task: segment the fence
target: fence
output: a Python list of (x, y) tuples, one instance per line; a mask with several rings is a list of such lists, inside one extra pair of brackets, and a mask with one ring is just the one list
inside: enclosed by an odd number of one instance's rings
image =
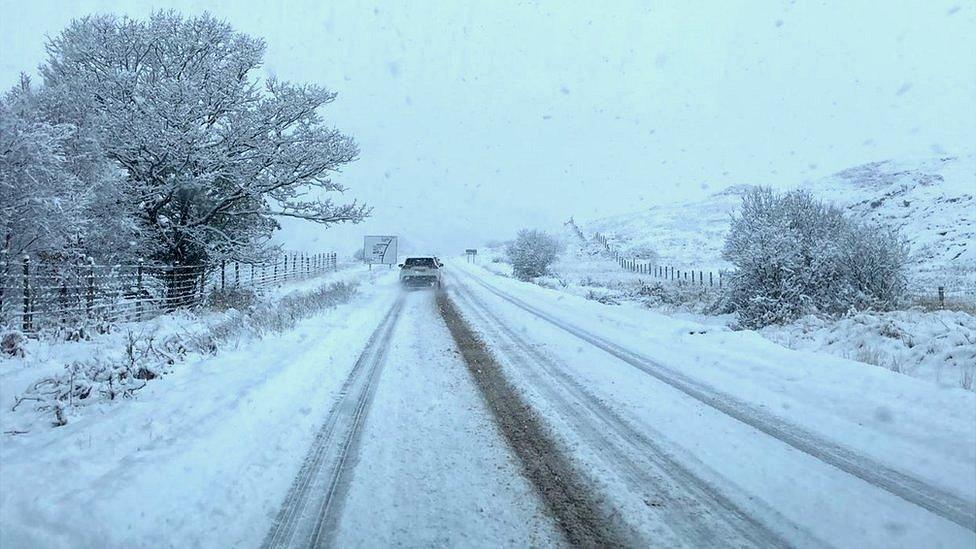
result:
[[(662, 266), (638, 259), (624, 258), (614, 250), (608, 237), (600, 233), (594, 233), (594, 239), (604, 247), (608, 254), (612, 255), (621, 267), (635, 273), (684, 286), (697, 286), (709, 289), (722, 289), (728, 281), (729, 271), (708, 271), (700, 269), (676, 268), (672, 266)], [(943, 284), (934, 284), (928, 287), (916, 285), (909, 288), (909, 295), (912, 305), (919, 306), (928, 309), (948, 309), (968, 311), (976, 311), (976, 288), (969, 287), (964, 283), (949, 287)]]
[(626, 259), (617, 257), (617, 261), (620, 266), (632, 272), (671, 282), (684, 286), (690, 285), (711, 288), (723, 288), (724, 283), (725, 271), (710, 271), (676, 268), (672, 266), (661, 266), (648, 262), (635, 259)]
[(228, 261), (205, 265), (162, 265), (141, 263), (134, 265), (99, 265), (92, 263), (69, 264), (43, 262), (24, 257), (18, 262), (0, 262), (0, 326), (20, 329), (27, 333), (35, 333), (44, 329), (71, 328), (86, 324), (111, 323), (145, 320), (174, 309), (200, 305), (212, 291), (233, 288), (261, 289), (276, 286), (289, 281), (305, 279), (338, 269), (336, 253), (307, 254), (287, 253), (263, 263), (247, 263)]
[(607, 236), (597, 232), (593, 237), (596, 242), (602, 245), (606, 252), (614, 258), (621, 267), (635, 273), (656, 279), (670, 282), (683, 286), (698, 286), (704, 288), (716, 288), (720, 289), (724, 287), (727, 271), (717, 271), (698, 269), (679, 268), (668, 265), (658, 265), (652, 262), (635, 258), (626, 258), (620, 255), (612, 246)]

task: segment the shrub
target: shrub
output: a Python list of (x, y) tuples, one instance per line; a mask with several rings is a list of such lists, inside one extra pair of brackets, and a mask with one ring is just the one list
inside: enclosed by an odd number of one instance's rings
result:
[(23, 358), (25, 354), (24, 346), (26, 342), (26, 338), (22, 332), (15, 330), (0, 332), (0, 355), (4, 355), (10, 357), (18, 357)]
[(156, 334), (127, 334), (123, 356), (100, 356), (85, 362), (67, 363), (63, 372), (40, 379), (15, 399), (14, 410), (25, 402), (34, 402), (35, 411), (51, 413), (53, 426), (62, 426), (68, 423), (68, 414), (71, 409), (93, 403), (132, 397), (150, 381), (167, 373), (172, 365), (183, 360), (188, 353), (215, 354), (221, 347), (246, 337), (259, 337), (292, 329), (303, 319), (350, 300), (356, 294), (356, 284), (333, 282), (309, 291), (292, 293), (274, 302), (260, 302), (245, 308), (236, 308), (223, 320), (201, 330), (159, 338)]
[(743, 196), (741, 212), (733, 218), (722, 256), (737, 267), (730, 280), (728, 298), (744, 327), (751, 328), (790, 321), (806, 314), (841, 314), (852, 310), (875, 309), (885, 310), (897, 306), (906, 294), (907, 247), (894, 231), (857, 223), (847, 218), (839, 208), (815, 199), (804, 190), (778, 194), (767, 188), (758, 188)]
[(562, 250), (562, 244), (552, 236), (542, 231), (524, 229), (519, 231), (516, 240), (509, 244), (506, 251), (514, 273), (519, 279), (525, 280), (549, 274), (549, 267), (558, 257)]
[(626, 254), (631, 258), (640, 260), (651, 263), (657, 263), (659, 258), (657, 253), (651, 245), (647, 244), (638, 244), (627, 249)]
[(257, 296), (253, 290), (248, 288), (233, 288), (217, 289), (211, 292), (207, 297), (206, 306), (216, 311), (223, 312), (231, 309), (243, 312), (251, 310), (257, 302)]

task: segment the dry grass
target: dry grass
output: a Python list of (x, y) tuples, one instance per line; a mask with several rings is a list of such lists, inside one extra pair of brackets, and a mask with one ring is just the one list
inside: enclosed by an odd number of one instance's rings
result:
[(934, 296), (915, 296), (912, 301), (912, 306), (921, 308), (926, 311), (946, 310), (964, 312), (976, 316), (976, 298), (969, 299), (961, 297), (946, 297), (944, 305)]

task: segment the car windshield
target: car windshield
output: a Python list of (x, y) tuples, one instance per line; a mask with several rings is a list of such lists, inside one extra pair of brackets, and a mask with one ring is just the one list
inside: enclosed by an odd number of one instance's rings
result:
[(0, 0), (0, 549), (42, 547), (523, 547), (976, 547), (976, 0), (288, 0), (127, 0)]
[(425, 257), (419, 258), (408, 258), (404, 263), (404, 267), (423, 267), (436, 268), (436, 264), (433, 258)]

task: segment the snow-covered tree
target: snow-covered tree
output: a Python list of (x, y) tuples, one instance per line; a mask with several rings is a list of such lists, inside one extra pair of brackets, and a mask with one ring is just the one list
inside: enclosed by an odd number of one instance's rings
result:
[(896, 233), (883, 228), (864, 225), (847, 218), (839, 208), (816, 199), (804, 190), (778, 194), (767, 188), (758, 188), (743, 196), (741, 211), (733, 218), (722, 256), (735, 265), (728, 296), (744, 327), (756, 327), (792, 320), (802, 315), (815, 313), (838, 314), (853, 310), (869, 308), (887, 309), (896, 305), (905, 295), (906, 248)]
[(262, 62), (264, 42), (235, 31), (231, 26), (208, 15), (186, 18), (171, 12), (158, 12), (145, 21), (107, 15), (91, 16), (75, 21), (47, 44), (48, 58), (42, 67), (46, 111), (56, 127), (67, 124), (92, 134), (107, 157), (124, 170), (126, 178), (120, 196), (134, 207), (145, 240), (156, 243), (152, 259), (193, 265), (221, 258), (253, 259), (260, 256), (277, 226), (276, 216), (294, 216), (327, 225), (347, 221), (356, 222), (368, 215), (368, 209), (353, 202), (338, 205), (325, 195), (345, 190), (331, 177), (345, 164), (357, 159), (358, 150), (352, 139), (327, 125), (318, 111), (337, 96), (322, 87), (269, 80), (261, 83), (254, 74)]
[(533, 229), (523, 229), (518, 232), (516, 239), (508, 245), (506, 250), (508, 258), (512, 265), (514, 274), (519, 278), (525, 280), (547, 274), (550, 265), (555, 262), (562, 250), (562, 245), (556, 238), (542, 231)]
[[(0, 247), (8, 260), (15, 261), (25, 254), (49, 262), (71, 262), (94, 256), (107, 261), (117, 259), (125, 250), (126, 236), (131, 237), (131, 227), (116, 194), (124, 175), (97, 147), (71, 124), (49, 122), (39, 99), (25, 76), (20, 84), (0, 99), (0, 240)], [(122, 240), (123, 245), (105, 246), (107, 240)]]

